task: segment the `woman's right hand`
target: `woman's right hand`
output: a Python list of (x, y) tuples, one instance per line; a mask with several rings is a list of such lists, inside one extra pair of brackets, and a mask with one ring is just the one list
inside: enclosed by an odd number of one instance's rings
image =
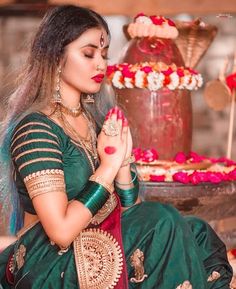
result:
[[(117, 172), (121, 165), (124, 160), (126, 154), (128, 141), (128, 124), (127, 120), (124, 116), (123, 112), (116, 106), (109, 111), (107, 115), (103, 126), (101, 132), (98, 137), (97, 149), (100, 158), (101, 166), (113, 168)], [(114, 122), (114, 125), (118, 127), (118, 135), (114, 136), (107, 135), (105, 127), (110, 121)]]

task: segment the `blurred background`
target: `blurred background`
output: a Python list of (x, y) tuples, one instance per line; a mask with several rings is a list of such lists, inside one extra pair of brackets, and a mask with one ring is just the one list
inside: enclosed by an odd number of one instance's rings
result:
[[(4, 101), (11, 91), (20, 68), (24, 64), (30, 44), (31, 38), (37, 28), (42, 17), (48, 8), (54, 5), (67, 4), (73, 4), (91, 8), (105, 16), (111, 30), (112, 37), (109, 61), (112, 64), (118, 62), (120, 56), (120, 52), (128, 40), (125, 35), (124, 28), (130, 22), (136, 14), (142, 12), (148, 15), (162, 15), (170, 18), (174, 20), (191, 21), (199, 17), (207, 24), (211, 24), (216, 26), (218, 30), (217, 36), (196, 68), (203, 75), (204, 83), (217, 77), (227, 55), (233, 64), (233, 56), (236, 50), (236, 0), (227, 0), (223, 1), (219, 0), (168, 0), (124, 0), (114, 1), (98, 0), (64, 1), (60, 0), (38, 1), (26, 1), (0, 0), (0, 120), (4, 110)], [(192, 150), (204, 155), (217, 157), (226, 155), (230, 106), (219, 112), (211, 110), (204, 101), (203, 94), (204, 86), (196, 92), (192, 91), (193, 115), (193, 141)], [(236, 159), (236, 129), (234, 129), (232, 159)], [(232, 65), (228, 69), (228, 74), (231, 73)]]

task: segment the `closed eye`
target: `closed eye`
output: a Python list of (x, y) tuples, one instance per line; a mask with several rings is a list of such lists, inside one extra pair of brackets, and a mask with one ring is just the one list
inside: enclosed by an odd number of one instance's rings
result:
[(102, 55), (102, 58), (105, 60), (109, 60), (109, 59), (108, 55)]
[(94, 56), (89, 54), (84, 54), (85, 57), (88, 58), (92, 59)]

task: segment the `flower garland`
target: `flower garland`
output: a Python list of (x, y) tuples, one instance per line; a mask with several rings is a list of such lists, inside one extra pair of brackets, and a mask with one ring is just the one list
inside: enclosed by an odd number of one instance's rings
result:
[(143, 13), (139, 13), (134, 19), (134, 22), (129, 24), (128, 28), (128, 32), (131, 37), (131, 38), (138, 37), (157, 37), (162, 38), (173, 39), (177, 37), (178, 35), (178, 31), (174, 22), (171, 20), (162, 16), (153, 15), (149, 17)]
[(110, 80), (114, 87), (119, 89), (128, 88), (146, 88), (151, 91), (156, 91), (162, 88), (167, 88), (171, 90), (180, 89), (195, 90), (202, 86), (203, 82), (202, 76), (194, 70), (190, 68), (178, 67), (174, 64), (168, 65), (162, 62), (142, 62), (140, 63), (132, 64), (124, 63), (112, 65), (108, 66), (107, 70), (107, 74), (108, 80)]
[[(208, 182), (216, 184), (227, 181), (236, 181), (236, 163), (232, 160), (223, 157), (219, 158), (210, 158), (203, 156), (199, 155), (194, 152), (190, 152), (189, 156), (181, 152), (177, 153), (173, 161), (158, 161), (158, 154), (155, 149), (151, 149), (143, 150), (139, 148), (134, 148), (133, 152), (136, 162), (138, 171), (141, 175), (145, 181), (160, 182), (179, 182), (185, 184), (192, 184), (196, 185), (203, 182)], [(186, 165), (193, 164), (199, 164), (204, 162), (210, 164), (209, 168), (203, 169), (191, 169), (187, 170), (183, 169), (179, 169), (177, 165), (180, 164)]]

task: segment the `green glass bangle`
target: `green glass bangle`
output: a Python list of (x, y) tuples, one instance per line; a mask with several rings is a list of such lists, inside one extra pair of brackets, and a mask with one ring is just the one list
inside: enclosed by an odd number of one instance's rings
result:
[(133, 171), (131, 171), (132, 180), (128, 183), (120, 183), (116, 181), (115, 182), (116, 185), (120, 185), (125, 186), (133, 184), (135, 185), (138, 181), (137, 177), (137, 173)]
[(85, 188), (77, 195), (75, 199), (82, 203), (89, 209), (93, 216), (99, 211), (106, 202), (108, 200), (110, 193), (102, 185), (92, 181), (88, 181), (88, 182)]
[[(130, 189), (122, 189), (118, 187), (115, 184), (115, 190), (117, 193), (120, 199), (121, 205), (123, 207), (129, 207), (133, 205), (137, 201), (139, 190), (139, 183), (137, 178), (137, 174), (134, 173), (136, 172), (131, 172), (132, 177), (133, 181), (134, 187)], [(135, 175), (135, 176), (132, 175), (136, 174)]]

